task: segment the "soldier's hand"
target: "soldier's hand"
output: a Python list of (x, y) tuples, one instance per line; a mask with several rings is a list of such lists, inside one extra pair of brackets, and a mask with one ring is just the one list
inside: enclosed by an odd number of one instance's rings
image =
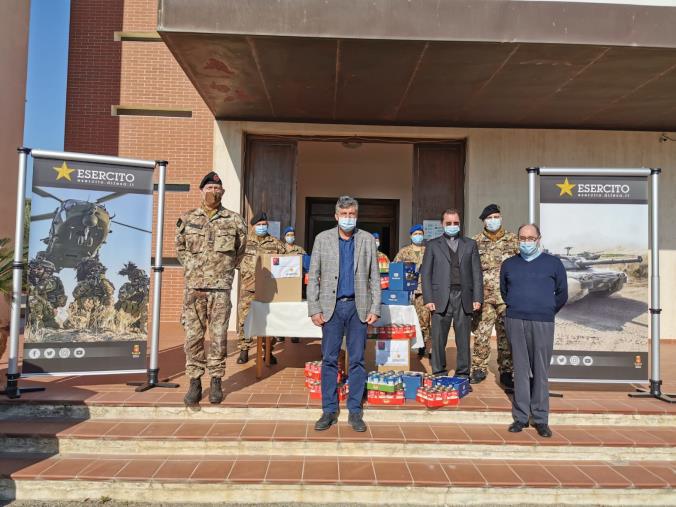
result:
[(473, 302), (473, 309), (474, 311), (478, 311), (481, 307), (481, 303), (477, 302)]
[(436, 307), (434, 303), (429, 303), (424, 306), (430, 311), (433, 312), (436, 310)]
[(312, 316), (311, 319), (314, 325), (319, 326), (317, 327), (322, 327), (326, 321), (325, 320), (323, 316), (323, 313), (319, 313)]

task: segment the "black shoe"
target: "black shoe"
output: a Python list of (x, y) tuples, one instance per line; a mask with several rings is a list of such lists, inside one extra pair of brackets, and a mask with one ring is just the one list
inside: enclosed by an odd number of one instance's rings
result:
[(248, 354), (248, 350), (240, 350), (240, 355), (236, 362), (238, 364), (243, 364), (247, 363), (249, 359)]
[(277, 340), (277, 342), (283, 342), (285, 341), (285, 337), (278, 337)]
[(470, 384), (478, 384), (482, 382), (486, 379), (487, 375), (487, 373), (481, 370), (477, 370), (471, 375), (470, 380)]
[(323, 431), (329, 429), (330, 427), (338, 422), (338, 418), (336, 413), (330, 413), (324, 412), (319, 420), (316, 422), (314, 427), (315, 431)]
[(546, 438), (548, 438), (552, 437), (552, 432), (548, 425), (544, 423), (540, 424), (534, 424), (534, 426), (539, 436)]
[(221, 378), (216, 377), (212, 377), (211, 380), (209, 398), (209, 402), (212, 404), (219, 404), (223, 401), (224, 397), (222, 389)]
[(350, 412), (348, 419), (348, 424), (350, 424), (353, 430), (357, 432), (365, 432), (367, 428), (363, 420), (362, 413), (360, 412)]
[(422, 359), (423, 358), (425, 357), (425, 351), (426, 353), (425, 347), (421, 347), (419, 348), (418, 349), (418, 357)]
[(509, 426), (508, 431), (512, 433), (517, 433), (522, 431), (523, 429), (528, 427), (530, 425), (527, 423), (522, 423), (518, 421), (515, 421)]
[(278, 362), (276, 358), (272, 353), (270, 356), (270, 365), (276, 365)]
[(191, 406), (198, 405), (202, 397), (202, 390), (201, 381), (200, 377), (195, 379), (191, 379), (189, 388), (184, 398), (184, 402), (186, 406)]
[(501, 373), (500, 374), (500, 384), (506, 388), (509, 389), (514, 389), (514, 383), (513, 379), (512, 372), (503, 372)]
[(296, 337), (295, 338), (291, 338), (291, 342), (294, 343), (299, 343), (300, 341), (300, 339)]

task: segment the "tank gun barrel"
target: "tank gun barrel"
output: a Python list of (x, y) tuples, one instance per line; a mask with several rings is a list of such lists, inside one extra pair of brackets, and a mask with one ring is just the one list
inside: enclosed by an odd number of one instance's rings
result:
[(599, 259), (595, 260), (580, 260), (576, 263), (581, 267), (585, 267), (597, 265), (627, 264), (632, 263), (639, 263), (643, 261), (643, 258), (640, 256), (635, 257), (623, 258)]

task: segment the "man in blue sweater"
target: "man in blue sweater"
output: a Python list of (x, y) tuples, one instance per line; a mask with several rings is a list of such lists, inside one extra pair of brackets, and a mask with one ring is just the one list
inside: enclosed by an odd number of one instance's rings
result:
[(500, 275), (500, 288), (503, 299), (507, 306), (505, 324), (507, 335), (512, 349), (514, 382), (515, 386), (512, 406), (513, 422), (509, 428), (509, 432), (520, 432), (528, 425), (531, 414), (538, 434), (543, 437), (551, 437), (552, 433), (548, 425), (549, 405), (548, 375), (553, 348), (556, 313), (566, 304), (568, 296), (567, 275), (564, 266), (558, 258), (543, 252), (540, 245), (541, 235), (537, 224), (528, 224), (520, 227), (518, 233), (520, 253), (506, 260), (502, 265)]

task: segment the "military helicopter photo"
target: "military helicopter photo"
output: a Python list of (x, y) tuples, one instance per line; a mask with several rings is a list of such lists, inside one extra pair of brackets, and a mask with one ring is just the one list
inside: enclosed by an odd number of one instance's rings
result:
[(125, 193), (112, 193), (103, 196), (95, 201), (70, 199), (61, 199), (35, 186), (32, 191), (38, 195), (56, 200), (60, 205), (53, 212), (30, 216), (31, 222), (45, 220), (52, 220), (48, 237), (41, 240), (48, 246), (42, 256), (54, 264), (56, 271), (66, 268), (74, 268), (84, 258), (93, 257), (97, 255), (101, 247), (106, 241), (109, 233), (114, 232), (110, 230), (110, 223), (151, 234), (151, 231), (113, 220), (116, 215), (111, 215), (103, 203), (123, 196)]

